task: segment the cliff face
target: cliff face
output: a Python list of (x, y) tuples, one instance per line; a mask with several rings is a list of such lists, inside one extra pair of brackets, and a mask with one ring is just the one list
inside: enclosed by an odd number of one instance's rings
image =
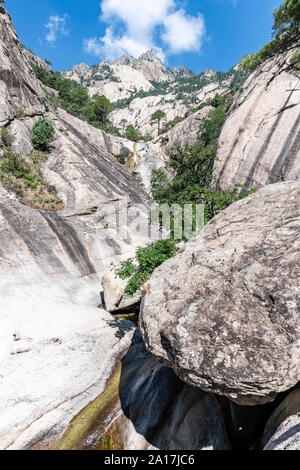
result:
[[(102, 222), (106, 213), (111, 211), (110, 203), (120, 199), (126, 204), (148, 203), (148, 196), (136, 180), (109, 152), (120, 153), (124, 148), (122, 141), (112, 138), (61, 110), (55, 110), (48, 101), (42, 87), (31, 70), (32, 61), (37, 61), (20, 44), (8, 14), (0, 14), (0, 122), (14, 137), (13, 149), (23, 156), (32, 150), (30, 140), (32, 127), (38, 116), (45, 116), (55, 127), (55, 137), (46, 162), (42, 169), (44, 180), (56, 187), (66, 209), (59, 212), (45, 212), (21, 204), (14, 194), (7, 191), (0, 183), (0, 324), (0, 382), (0, 448), (28, 448), (46, 435), (49, 446), (54, 436), (60, 435), (73, 417), (102, 391), (116, 363), (129, 346), (134, 324), (112, 318), (106, 311), (97, 309), (100, 302), (100, 279), (112, 263), (132, 255), (137, 247), (148, 242), (148, 238), (129, 229), (127, 240), (119, 240), (111, 226), (105, 231)], [(133, 226), (138, 215), (132, 214)], [(23, 113), (17, 112), (22, 107)]]
[(291, 57), (299, 47), (299, 41), (290, 50), (267, 61), (255, 72), (248, 79), (234, 100), (220, 138), (218, 157), (215, 164), (213, 186), (225, 189), (233, 188), (235, 184), (242, 184), (246, 189), (255, 188), (285, 180), (298, 180), (300, 176), (300, 85), (299, 78), (292, 70), (289, 64)]
[(177, 255), (156, 269), (147, 287), (147, 293), (143, 300), (140, 317), (140, 327), (147, 349), (164, 364), (172, 366), (178, 376), (187, 383), (208, 392), (224, 395), (240, 405), (258, 405), (273, 401), (278, 393), (294, 387), (300, 380), (299, 357), (300, 343), (300, 299), (299, 264), (300, 182), (285, 182), (264, 187), (256, 193), (224, 210), (207, 225), (202, 233), (183, 247)]
[(0, 81), (0, 126), (5, 125), (13, 119), (17, 110), (23, 108), (26, 115), (30, 116), (41, 115), (45, 110), (45, 105), (43, 102), (43, 92), (39, 83), (32, 70), (32, 63), (33, 57), (21, 44), (8, 14), (3, 12), (0, 16), (0, 68), (1, 72)]

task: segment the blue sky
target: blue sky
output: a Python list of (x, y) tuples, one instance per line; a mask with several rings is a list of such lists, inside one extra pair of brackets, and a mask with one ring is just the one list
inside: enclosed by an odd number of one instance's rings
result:
[(257, 50), (271, 39), (273, 21), (272, 16), (273, 9), (281, 4), (284, 0), (188, 0), (184, 1), (170, 0), (37, 0), (7, 0), (6, 7), (11, 15), (21, 41), (39, 56), (51, 60), (54, 70), (65, 70), (82, 61), (90, 65), (98, 63), (105, 58), (112, 60), (125, 52), (135, 56), (152, 47), (168, 66), (185, 66), (198, 73), (209, 67), (221, 71), (227, 71), (240, 60), (242, 56)]

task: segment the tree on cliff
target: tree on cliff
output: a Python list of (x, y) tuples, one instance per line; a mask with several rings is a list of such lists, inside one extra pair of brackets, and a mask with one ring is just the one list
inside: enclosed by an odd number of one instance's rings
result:
[(298, 28), (300, 25), (300, 0), (285, 0), (285, 3), (278, 8), (274, 10), (274, 22), (273, 29), (276, 36), (277, 36), (292, 28)]
[(113, 105), (104, 95), (100, 96), (98, 94), (94, 101), (93, 106), (94, 112), (96, 117), (98, 121), (100, 121), (103, 127), (109, 122), (108, 116), (111, 111), (113, 110)]
[(123, 136), (125, 132), (126, 123), (127, 125), (128, 121), (126, 119), (122, 119), (120, 123), (122, 130)]
[(88, 104), (89, 100), (89, 96), (87, 91), (83, 86), (79, 86), (73, 90), (70, 97), (71, 105), (71, 107), (70, 105), (72, 111), (79, 112), (81, 108)]
[(33, 125), (32, 132), (31, 143), (35, 149), (43, 151), (47, 151), (53, 139), (55, 132), (53, 126), (50, 122), (43, 118), (39, 118), (37, 122)]
[(242, 69), (248, 72), (254, 72), (264, 61), (278, 53), (286, 51), (290, 46), (294, 44), (299, 34), (300, 20), (300, 0), (286, 0), (279, 8), (274, 10), (274, 22), (273, 29), (275, 38), (256, 53), (251, 54), (246, 57), (241, 64)]
[(132, 125), (131, 124), (127, 126), (125, 135), (127, 139), (132, 141), (135, 142), (140, 141), (142, 137), (138, 130)]
[(161, 110), (160, 109), (156, 111), (156, 112), (152, 114), (151, 119), (151, 124), (157, 123), (158, 125), (158, 133), (160, 133), (160, 124), (162, 120), (166, 118), (166, 113)]

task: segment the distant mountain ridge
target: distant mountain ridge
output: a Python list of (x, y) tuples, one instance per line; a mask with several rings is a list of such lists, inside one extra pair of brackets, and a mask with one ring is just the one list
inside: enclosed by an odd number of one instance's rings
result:
[(153, 49), (144, 53), (137, 59), (128, 55), (123, 55), (110, 64), (106, 59), (97, 65), (89, 66), (83, 63), (76, 65), (69, 71), (62, 72), (64, 76), (85, 87), (91, 97), (97, 94), (106, 96), (114, 105), (114, 110), (111, 114), (111, 120), (114, 127), (120, 130), (125, 122), (132, 125), (139, 130), (142, 134), (157, 137), (158, 130), (156, 125), (151, 123), (150, 116), (159, 109), (165, 113), (165, 124), (171, 125), (192, 113), (194, 108), (202, 102), (212, 98), (218, 93), (223, 94), (241, 85), (246, 80), (247, 76), (238, 65), (233, 68), (227, 73), (217, 72), (209, 68), (197, 76), (185, 67), (171, 69), (165, 66)]
[(163, 63), (156, 55), (154, 50), (149, 50), (143, 54), (137, 59), (131, 56), (124, 55), (117, 59), (111, 65), (105, 60), (97, 65), (89, 66), (83, 63), (76, 65), (69, 71), (62, 72), (64, 76), (73, 80), (81, 84), (87, 88), (91, 96), (96, 93), (103, 94), (113, 102), (127, 98), (139, 91), (150, 91), (153, 87), (152, 82), (158, 83), (167, 82), (173, 82), (180, 79), (193, 77), (195, 74), (185, 67), (169, 69)]

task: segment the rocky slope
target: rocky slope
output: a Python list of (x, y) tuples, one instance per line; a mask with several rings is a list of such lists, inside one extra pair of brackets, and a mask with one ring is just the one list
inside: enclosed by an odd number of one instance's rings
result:
[(241, 83), (245, 80), (246, 76), (238, 67), (226, 74), (219, 74), (209, 70), (197, 76), (161, 85), (157, 85), (152, 89), (146, 93), (137, 93), (132, 95), (129, 99), (116, 102), (115, 105), (116, 109), (110, 115), (113, 125), (117, 128), (122, 129), (122, 121), (125, 120), (127, 124), (131, 124), (139, 130), (143, 135), (158, 136), (158, 125), (155, 123), (151, 123), (151, 115), (158, 110), (165, 112), (165, 117), (161, 124), (161, 128), (170, 123), (172, 127), (172, 121), (179, 118), (183, 119), (194, 113), (194, 108), (219, 94), (223, 95), (229, 92), (233, 88), (235, 84)]
[(300, 45), (299, 41), (287, 51), (268, 60), (255, 72), (251, 75), (233, 101), (228, 117), (220, 137), (220, 145), (217, 159), (215, 165), (213, 186), (225, 189), (230, 189), (236, 184), (242, 184), (247, 189), (286, 180), (298, 180), (300, 173), (300, 140), (299, 136), (300, 130), (300, 84), (298, 74), (294, 72), (289, 64), (291, 58)]
[(94, 450), (98, 449), (117, 450), (123, 449), (140, 450), (157, 450), (161, 449), (170, 450), (212, 450), (231, 449), (225, 424), (225, 410), (223, 404), (215, 397), (192, 388), (180, 381), (176, 376), (173, 371), (157, 363), (153, 357), (146, 351), (140, 336), (137, 332), (133, 339), (130, 349), (119, 365), (106, 390), (105, 394), (101, 395), (78, 415), (64, 434), (55, 445), (54, 449), (65, 450)]
[[(119, 242), (106, 231), (107, 239), (103, 235), (102, 221), (111, 201), (124, 198), (125, 204), (143, 203), (147, 205), (148, 196), (135, 179), (107, 150), (119, 152), (123, 145), (117, 141), (112, 142), (105, 134), (61, 111), (56, 112), (47, 101), (42, 87), (32, 72), (28, 54), (19, 42), (9, 16), (0, 13), (0, 123), (15, 137), (14, 150), (24, 155), (32, 149), (29, 140), (33, 123), (40, 116), (45, 116), (55, 126), (55, 139), (43, 171), (44, 178), (56, 187), (66, 207), (62, 212), (44, 212), (25, 206), (10, 192), (0, 185), (0, 235), (1, 241), (0, 280), (1, 361), (0, 448), (27, 448), (43, 439), (49, 446), (56, 435), (60, 435), (74, 416), (103, 390), (114, 367), (129, 347), (133, 331), (132, 324), (112, 319), (108, 313), (98, 310), (101, 277), (114, 261), (134, 253), (137, 246), (149, 240), (129, 232), (129, 240)], [(23, 108), (22, 117), (17, 117), (18, 108)]]
[(91, 97), (96, 93), (103, 94), (112, 102), (129, 97), (141, 90), (148, 91), (154, 88), (152, 82), (173, 82), (178, 79), (191, 77), (195, 75), (184, 67), (179, 70), (175, 69), (171, 70), (164, 66), (162, 62), (155, 54), (153, 50), (143, 53), (138, 59), (128, 56), (123, 56), (116, 60), (110, 65), (106, 60), (97, 65), (90, 67), (84, 64), (75, 65), (72, 70), (63, 72), (64, 76), (84, 85), (88, 90)]
[(116, 109), (111, 113), (111, 120), (114, 126), (119, 129), (123, 128), (122, 121), (126, 119), (127, 125), (132, 124), (144, 135), (150, 135), (156, 137), (158, 132), (157, 126), (150, 123), (151, 114), (160, 109), (166, 113), (165, 123), (172, 121), (176, 118), (184, 118), (187, 113), (191, 113), (194, 106), (213, 97), (218, 93), (223, 94), (245, 80), (246, 76), (238, 67), (233, 68), (228, 74), (221, 74), (209, 69), (197, 76), (184, 67), (179, 70), (175, 69), (167, 69), (153, 51), (149, 51), (137, 59), (129, 56), (123, 56), (115, 61), (111, 65), (106, 61), (94, 66), (90, 67), (85, 64), (80, 64), (73, 67), (71, 71), (62, 72), (65, 76), (85, 86), (91, 96), (97, 93), (102, 94), (115, 104)]

